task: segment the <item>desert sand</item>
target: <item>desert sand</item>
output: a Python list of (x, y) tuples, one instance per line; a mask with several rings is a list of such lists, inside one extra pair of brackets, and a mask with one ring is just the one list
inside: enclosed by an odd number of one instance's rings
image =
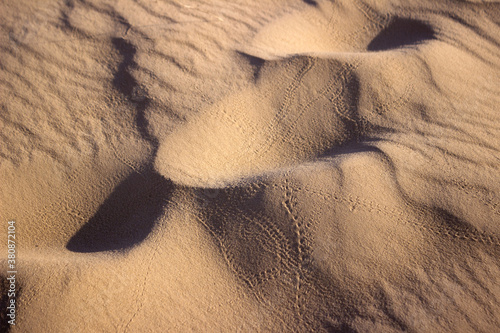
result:
[[(0, 194), (1, 332), (500, 332), (500, 6), (499, 1), (349, 0), (323, 1), (116, 0), (4, 1), (0, 5)], [(8, 324), (7, 235), (10, 220), (16, 225), (16, 325)]]

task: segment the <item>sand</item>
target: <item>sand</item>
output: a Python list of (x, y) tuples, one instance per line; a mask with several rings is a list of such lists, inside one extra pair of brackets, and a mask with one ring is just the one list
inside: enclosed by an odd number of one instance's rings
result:
[[(95, 0), (37, 1), (19, 0), (0, 3), (0, 144), (1, 296), (0, 332), (496, 332), (500, 326), (500, 5), (498, 1), (351, 0), (325, 1)], [(16, 223), (16, 325), (8, 325), (7, 234), (10, 219)]]

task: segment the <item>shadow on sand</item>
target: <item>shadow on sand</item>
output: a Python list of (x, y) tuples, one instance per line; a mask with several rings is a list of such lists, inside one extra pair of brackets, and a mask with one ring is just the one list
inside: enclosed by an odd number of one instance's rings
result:
[(141, 174), (135, 172), (122, 182), (104, 202), (93, 217), (70, 239), (66, 247), (69, 251), (87, 253), (91, 252), (127, 250), (143, 241), (153, 229), (155, 222), (162, 212), (165, 202), (171, 195), (173, 188), (172, 183), (153, 171), (153, 169)]

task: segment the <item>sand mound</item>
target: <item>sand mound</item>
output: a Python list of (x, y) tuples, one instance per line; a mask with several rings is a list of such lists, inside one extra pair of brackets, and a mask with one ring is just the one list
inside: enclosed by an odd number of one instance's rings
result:
[(270, 332), (494, 332), (500, 325), (500, 72), (500, 5), (494, 1), (453, 1), (440, 4), (432, 1), (188, 1), (107, 1), (77, 0), (61, 2), (10, 2), (1, 4), (0, 89), (1, 98), (0, 205), (3, 235), (7, 235), (7, 220), (17, 221), (16, 326), (8, 326), (5, 308), (8, 304), (7, 243), (3, 242), (0, 330), (12, 332)]
[(228, 183), (237, 179), (275, 170), (313, 159), (346, 142), (354, 140), (363, 134), (356, 106), (358, 95), (358, 83), (353, 74), (354, 65), (341, 63), (340, 61), (302, 56), (279, 61), (263, 62), (254, 86), (222, 100), (207, 110), (203, 110), (199, 117), (178, 129), (163, 141), (161, 141), (155, 164), (159, 173), (179, 183), (197, 186), (212, 186)]

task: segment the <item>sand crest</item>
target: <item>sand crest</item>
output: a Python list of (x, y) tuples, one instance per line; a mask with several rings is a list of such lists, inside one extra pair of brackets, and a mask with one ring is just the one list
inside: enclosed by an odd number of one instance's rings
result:
[[(248, 1), (162, 1), (118, 0), (20, 1), (0, 3), (0, 144), (1, 295), (0, 332), (495, 332), (500, 326), (500, 14), (499, 1)], [(16, 221), (15, 297), (10, 295), (8, 239), (9, 221)], [(8, 306), (13, 298), (16, 305), (15, 325), (9, 325)]]

